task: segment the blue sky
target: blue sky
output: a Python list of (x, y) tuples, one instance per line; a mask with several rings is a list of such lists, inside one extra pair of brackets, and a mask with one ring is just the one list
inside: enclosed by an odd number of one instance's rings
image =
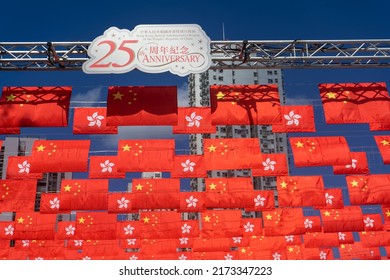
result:
[[(232, 4), (225, 1), (122, 1), (113, 0), (105, 2), (91, 1), (65, 2), (61, 3), (54, 1), (7, 1), (1, 5), (0, 42), (60, 42), (91, 41), (111, 26), (131, 30), (139, 24), (199, 24), (212, 40), (222, 40), (223, 36), (222, 28), (224, 24), (225, 36), (226, 40), (274, 40), (311, 39), (390, 39), (390, 31), (386, 22), (390, 8), (390, 2), (383, 0), (376, 0), (361, 4), (355, 1), (339, 1), (329, 0), (325, 2), (304, 0), (298, 1), (239, 1)], [(175, 85), (184, 90), (186, 86), (186, 77), (175, 76), (169, 73), (149, 74), (136, 71), (118, 75), (87, 75), (81, 71), (35, 72), (0, 72), (0, 86), (22, 86), (69, 85), (73, 87), (72, 105), (77, 106), (77, 101), (104, 99), (106, 87), (112, 85)], [(284, 70), (285, 94), (289, 100), (301, 100), (307, 104), (319, 105), (318, 83), (382, 81), (390, 85), (390, 69), (338, 69)], [(373, 173), (390, 173), (390, 169), (382, 164), (378, 163), (380, 159), (371, 135), (388, 134), (388, 132), (369, 133), (368, 126), (362, 125), (348, 131), (347, 139), (352, 149), (357, 151), (365, 147), (370, 154), (373, 163), (370, 167)], [(318, 124), (317, 128), (321, 133), (337, 135), (343, 131), (343, 127)], [(110, 138), (93, 137), (98, 146), (92, 146), (95, 151), (107, 149), (107, 141), (116, 141), (115, 135)], [(48, 138), (61, 137), (66, 134), (67, 130), (54, 130), (46, 133)], [(142, 138), (142, 130), (123, 130), (125, 136)], [(155, 130), (155, 138), (172, 137), (163, 130)], [(346, 184), (341, 177), (332, 176), (331, 184)], [(30, 129), (24, 131), (31, 135), (41, 134), (40, 130)], [(326, 184), (328, 169), (321, 169)], [(317, 116), (323, 120), (319, 106), (316, 106)], [(296, 173), (304, 173), (306, 169), (300, 169)], [(185, 141), (180, 136), (177, 141)]]

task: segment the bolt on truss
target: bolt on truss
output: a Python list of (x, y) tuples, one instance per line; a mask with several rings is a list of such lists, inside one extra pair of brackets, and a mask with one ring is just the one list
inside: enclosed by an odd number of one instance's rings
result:
[[(297, 68), (359, 68), (390, 67), (390, 39), (370, 40), (289, 40), (257, 41), (253, 40), (235, 41), (212, 41), (210, 46), (212, 63), (210, 69), (255, 69), (278, 68), (282, 69)], [(89, 59), (87, 52), (91, 42), (20, 42), (16, 43), (8, 42), (0, 42), (0, 70), (81, 70), (83, 63)]]

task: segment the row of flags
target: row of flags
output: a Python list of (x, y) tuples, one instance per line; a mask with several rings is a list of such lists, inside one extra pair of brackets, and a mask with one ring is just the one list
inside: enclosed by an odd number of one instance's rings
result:
[[(42, 178), (42, 173), (53, 172), (89, 172), (89, 178), (125, 178), (127, 172), (170, 172), (171, 178), (208, 178), (207, 172), (211, 170), (251, 169), (253, 176), (275, 176), (288, 175), (287, 153), (265, 154), (261, 152), (259, 138), (235, 138), (213, 139), (203, 138), (203, 154), (195, 155), (180, 155), (175, 152), (175, 139), (170, 139), (118, 140), (117, 154), (108, 156), (96, 156), (90, 155), (90, 140), (34, 140), (31, 155), (27, 156), (8, 156), (7, 179)], [(332, 166), (335, 174), (369, 174), (366, 152), (352, 152), (344, 136), (322, 136), (320, 137), (289, 137), (293, 158), (293, 162), (296, 167), (325, 166)], [(375, 135), (374, 138), (381, 156), (385, 165), (390, 162), (390, 135)]]
[[(210, 107), (178, 107), (177, 86), (109, 86), (106, 100), (108, 106), (97, 108), (74, 108), (73, 129), (73, 134), (110, 134), (117, 133), (118, 126), (172, 126), (173, 133), (215, 133), (217, 125), (273, 125), (273, 132), (315, 132), (314, 109), (309, 105), (292, 105), (286, 106), (281, 104), (277, 85), (211, 85), (210, 90)], [(5, 134), (18, 134), (21, 127), (64, 127), (68, 124), (72, 87), (4, 87), (0, 101), (0, 133)], [(323, 106), (326, 123), (333, 124), (365, 123), (369, 124), (371, 130), (388, 130), (390, 121), (390, 99), (385, 82), (380, 82), (374, 83), (356, 83), (322, 84), (318, 86)]]
[[(319, 216), (303, 215), (303, 208), (291, 208), (262, 211), (262, 218), (244, 218), (240, 210), (207, 210), (199, 213), (199, 218), (191, 220), (183, 219), (180, 213), (173, 211), (140, 211), (138, 220), (118, 220), (117, 215), (104, 212), (77, 212), (73, 221), (58, 221), (58, 216), (54, 214), (42, 214), (38, 212), (16, 212), (14, 221), (0, 222), (0, 257), (6, 259), (38, 258), (43, 259), (80, 259), (87, 256), (93, 259), (128, 259), (132, 256), (143, 259), (180, 259), (181, 254), (190, 259), (211, 259), (210, 254), (217, 254), (216, 259), (229, 259), (224, 256), (230, 255), (232, 259), (321, 259), (325, 260), (334, 259), (332, 248), (337, 248), (341, 259), (381, 259), (379, 247), (390, 247), (390, 233), (387, 229), (390, 221), (390, 207), (384, 208), (384, 222), (380, 214), (363, 214), (360, 206), (347, 206), (342, 209), (322, 209)], [(12, 239), (14, 246), (9, 246)]]

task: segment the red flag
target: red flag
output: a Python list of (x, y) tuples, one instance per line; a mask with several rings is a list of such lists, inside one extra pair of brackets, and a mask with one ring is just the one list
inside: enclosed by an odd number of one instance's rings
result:
[(306, 231), (303, 225), (302, 221), (304, 220), (302, 208), (287, 208), (281, 209), (277, 208), (270, 211), (263, 211), (263, 217), (264, 235), (268, 236), (281, 235), (289, 235), (302, 234)]
[(241, 223), (242, 235), (245, 236), (257, 236), (262, 235), (262, 219), (260, 218), (242, 218)]
[(342, 209), (328, 209), (320, 210), (322, 219), (323, 229), (324, 233), (325, 232), (362, 231), (363, 231), (364, 227), (363, 218), (362, 212), (359, 206), (346, 206)]
[[(41, 194), (40, 205), (40, 213), (49, 214), (60, 213), (60, 210), (59, 210), (61, 202), (60, 198), (60, 194), (56, 193), (43, 193)], [(65, 211), (64, 211), (65, 213), (67, 212)]]
[(111, 193), (112, 192), (108, 193), (108, 212), (111, 213), (130, 213), (135, 211), (132, 208), (132, 203), (133, 197), (132, 193), (125, 192), (121, 192)]
[(7, 179), (40, 179), (44, 176), (43, 175), (42, 173), (34, 173), (30, 172), (31, 168), (31, 164), (30, 161), (31, 157), (27, 156), (9, 156), (8, 159), (7, 167), (7, 171), (6, 175)]
[(0, 134), (20, 134), (20, 128), (14, 127), (0, 127)]
[(68, 114), (72, 87), (3, 87), (2, 96), (0, 100), (0, 127), (12, 127), (16, 128), (23, 127), (63, 127), (68, 125)]
[(390, 136), (389, 136), (383, 135), (385, 136), (374, 136), (375, 141), (379, 150), (381, 156), (384, 163), (385, 164), (390, 164)]
[(332, 233), (312, 232), (307, 232), (304, 236), (304, 244), (305, 248), (309, 248), (328, 247), (339, 247), (339, 245), (344, 243), (339, 238), (339, 233)]
[(364, 152), (351, 152), (351, 157), (352, 159), (350, 163), (345, 165), (339, 165), (333, 166), (333, 170), (334, 174), (365, 174), (369, 173), (368, 163), (367, 160), (366, 153)]
[(91, 108), (74, 108), (73, 130), (73, 134), (117, 134), (119, 129), (115, 126), (107, 126), (106, 121), (107, 108), (100, 108), (95, 107)]
[(102, 179), (91, 180), (85, 179), (66, 179), (61, 181), (60, 203), (59, 208), (61, 211), (78, 210), (108, 210), (108, 180)]
[(321, 205), (317, 205), (313, 207), (316, 208), (320, 208), (318, 209), (325, 208), (329, 208), (333, 209), (338, 208), (343, 208), (344, 204), (342, 190), (341, 188), (328, 188), (324, 190), (324, 200), (325, 204)]
[(376, 231), (366, 232), (367, 231), (359, 233), (361, 244), (365, 247), (372, 247), (389, 246), (390, 244), (390, 232), (386, 231)]
[(322, 176), (278, 176), (277, 179), (277, 187), (280, 207), (315, 206), (321, 206), (325, 205), (324, 196), (324, 184)]
[(37, 181), (32, 179), (27, 179), (23, 180), (0, 180), (0, 212), (6, 212), (29, 211), (33, 211), (34, 209), (37, 185)]
[(131, 220), (133, 221), (118, 221), (117, 224), (117, 239), (131, 239), (135, 241), (129, 243), (133, 243), (136, 242), (136, 239), (139, 239), (142, 233), (141, 230), (141, 222), (139, 221), (135, 221)]
[(90, 156), (89, 169), (89, 178), (105, 179), (116, 178), (125, 178), (126, 174), (123, 172), (119, 172), (117, 167), (118, 163), (119, 160), (117, 156)]
[(86, 172), (88, 169), (88, 159), (90, 144), (90, 140), (35, 140), (32, 148), (31, 159), (31, 167), (30, 171), (35, 173), (58, 172)]
[(15, 223), (14, 221), (0, 221), (0, 240), (12, 240), (14, 239)]
[(255, 138), (234, 138), (232, 139), (203, 139), (204, 145), (204, 158), (207, 171), (208, 170), (244, 169), (248, 169), (262, 166), (260, 145), (259, 144), (259, 139)]
[[(76, 226), (76, 221), (59, 221), (57, 227), (57, 229), (55, 233), (55, 238), (59, 240), (71, 240), (75, 238)], [(75, 245), (75, 247), (80, 247), (76, 249), (81, 249), (82, 245), (82, 239), (81, 242), (75, 242), (69, 241), (68, 244), (68, 248), (69, 246), (70, 245)]]
[(173, 134), (187, 134), (208, 133), (216, 133), (216, 126), (212, 125), (211, 116), (211, 107), (178, 107), (178, 126), (173, 126), (172, 130)]
[(333, 255), (332, 250), (331, 248), (302, 248), (303, 255), (303, 259), (306, 260), (332, 260), (334, 259)]
[(180, 179), (163, 178), (161, 179), (132, 179), (132, 192), (133, 196), (132, 205), (133, 209), (180, 209), (180, 200), (179, 196), (180, 188)]
[(183, 212), (199, 212), (206, 209), (205, 200), (205, 193), (203, 192), (180, 192), (179, 197), (180, 195), (180, 211)]
[(287, 157), (285, 153), (282, 153), (278, 154), (261, 154), (262, 158), (262, 167), (258, 169), (253, 167), (252, 172), (252, 176), (257, 176), (261, 177), (266, 176), (279, 176), (288, 175), (288, 168)]
[(294, 163), (296, 167), (313, 166), (340, 165), (350, 164), (352, 161), (348, 144), (344, 136), (332, 136), (330, 137), (291, 137), (290, 142), (292, 149), (294, 159)]
[(390, 100), (385, 82), (379, 82), (377, 83), (351, 83), (329, 84), (320, 84), (319, 89), (323, 105), (326, 121), (328, 124), (353, 123), (374, 123), (389, 122), (390, 118)]
[(107, 107), (107, 124), (110, 125), (125, 126), (140, 125), (177, 125), (177, 86), (112, 86), (108, 88)]
[(201, 213), (202, 228), (201, 233), (208, 237), (233, 237), (240, 236), (242, 232), (240, 228), (241, 222), (241, 210), (208, 210)]
[(281, 123), (282, 118), (281, 114), (279, 93), (277, 85), (212, 85), (210, 88), (210, 93), (212, 116), (212, 123), (215, 125), (225, 125), (270, 124)]
[(250, 205), (245, 208), (245, 211), (258, 211), (267, 210), (275, 208), (275, 196), (274, 191), (270, 190), (255, 190), (253, 191), (248, 193), (247, 197), (249, 201), (245, 204)]
[(115, 214), (110, 214), (103, 212), (76, 212), (76, 224), (75, 239), (90, 239), (94, 240), (107, 239), (116, 239), (117, 215)]
[(172, 170), (174, 162), (175, 148), (175, 143), (173, 139), (169, 139), (165, 140), (119, 140), (118, 147), (118, 171), (123, 172), (165, 171), (168, 172)]
[(351, 204), (379, 204), (390, 205), (390, 199), (389, 195), (390, 187), (390, 175), (386, 174), (372, 174), (374, 175), (358, 176), (346, 176), (348, 190), (349, 192)]
[(314, 111), (313, 106), (309, 105), (292, 105), (288, 106), (281, 106), (281, 112), (284, 117), (281, 124), (272, 124), (272, 132), (276, 133), (279, 132), (316, 132), (315, 124)]
[[(381, 260), (379, 247), (364, 247), (362, 242), (356, 242), (352, 244), (342, 244), (339, 249), (340, 255), (340, 259), (343, 260), (358, 260), (356, 259), (365, 260)], [(370, 233), (374, 235), (374, 232)]]
[(27, 240), (34, 240), (39, 239), (41, 240), (54, 239), (54, 233), (57, 214), (41, 214), (38, 212), (17, 212), (15, 218), (15, 230), (14, 234), (16, 239)]
[(363, 215), (364, 229), (366, 231), (379, 231), (383, 230), (383, 227), (382, 218), (380, 214), (365, 214)]
[(152, 238), (179, 238), (181, 235), (180, 220), (181, 222), (181, 214), (177, 212), (171, 211), (146, 211), (144, 212), (140, 212), (141, 236), (143, 238), (149, 239)]
[(205, 168), (204, 159), (203, 155), (176, 155), (174, 159), (174, 167), (171, 173), (171, 178), (203, 178), (207, 177), (207, 172)]

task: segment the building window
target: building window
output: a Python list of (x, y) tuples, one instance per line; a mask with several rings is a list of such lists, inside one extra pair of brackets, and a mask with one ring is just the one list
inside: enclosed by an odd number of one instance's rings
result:
[(258, 83), (258, 81), (256, 80), (254, 80), (254, 84), (257, 85)]
[(254, 72), (253, 75), (254, 77), (258, 77), (258, 73), (256, 72)]
[(274, 74), (277, 75), (278, 74), (277, 70), (274, 70)]
[(276, 82), (274, 83), (278, 83), (278, 79), (276, 77), (274, 81)]
[(273, 83), (273, 79), (268, 79), (268, 83)]
[(219, 77), (218, 78), (219, 81), (223, 81), (223, 76), (221, 76)]
[(272, 71), (267, 71), (267, 75), (272, 75)]

